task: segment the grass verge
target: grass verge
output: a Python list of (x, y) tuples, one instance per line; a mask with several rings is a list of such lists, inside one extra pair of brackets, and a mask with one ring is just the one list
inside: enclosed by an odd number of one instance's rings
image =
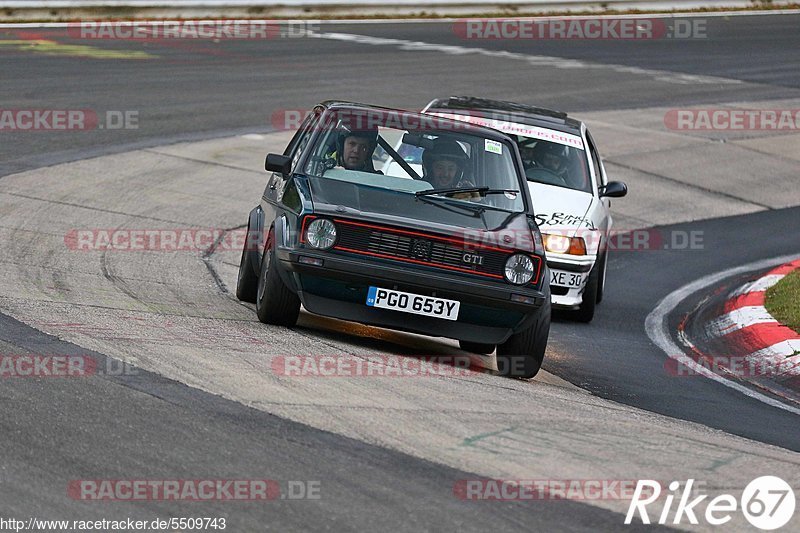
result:
[(800, 269), (796, 269), (785, 277), (775, 285), (767, 290), (765, 306), (770, 314), (781, 323), (800, 333)]

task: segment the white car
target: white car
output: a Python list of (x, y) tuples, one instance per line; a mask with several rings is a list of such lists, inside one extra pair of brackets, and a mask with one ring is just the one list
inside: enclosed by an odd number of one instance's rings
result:
[(627, 186), (620, 181), (609, 181), (595, 143), (583, 122), (571, 118), (561, 112), (515, 103), (468, 97), (451, 97), (433, 100), (422, 110), (427, 113), (490, 127), (510, 135), (517, 140), (534, 205), (535, 217), (543, 235), (549, 271), (553, 307), (567, 310), (578, 321), (589, 322), (593, 318), (596, 304), (602, 300), (605, 282), (609, 235), (612, 225), (610, 198), (626, 196)]

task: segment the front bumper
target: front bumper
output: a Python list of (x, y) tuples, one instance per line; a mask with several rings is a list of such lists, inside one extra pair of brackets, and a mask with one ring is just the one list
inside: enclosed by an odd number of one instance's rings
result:
[[(425, 269), (417, 269), (387, 261), (364, 259), (347, 255), (303, 249), (279, 249), (277, 251), (278, 264), (285, 283), (298, 294), (305, 308), (312, 313), (388, 328), (467, 341), (496, 344), (504, 342), (511, 334), (529, 328), (549, 294), (549, 289), (541, 291)], [(461, 301), (458, 321), (454, 321), (366, 306), (368, 286), (374, 286), (429, 296)], [(323, 267), (299, 262), (301, 257), (323, 260)], [(512, 294), (528, 297), (531, 303), (511, 301)]]
[[(596, 261), (597, 255), (575, 256), (556, 254), (548, 254), (547, 259), (548, 270), (550, 271), (549, 278), (552, 297), (551, 300), (554, 308), (574, 310), (578, 308), (582, 302), (583, 295), (589, 275)], [(565, 279), (574, 274), (580, 276), (580, 281), (575, 287), (555, 282), (554, 278)]]

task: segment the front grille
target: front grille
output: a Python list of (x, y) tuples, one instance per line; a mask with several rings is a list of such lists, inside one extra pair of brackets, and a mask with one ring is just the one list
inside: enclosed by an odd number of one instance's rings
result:
[[(386, 227), (364, 224), (336, 219), (338, 230), (336, 250), (354, 253), (359, 253), (431, 266), (467, 272), (503, 280), (503, 268), (509, 252), (480, 248), (442, 237)], [(480, 265), (470, 262), (474, 256), (480, 258)], [(464, 254), (469, 254), (466, 260)]]

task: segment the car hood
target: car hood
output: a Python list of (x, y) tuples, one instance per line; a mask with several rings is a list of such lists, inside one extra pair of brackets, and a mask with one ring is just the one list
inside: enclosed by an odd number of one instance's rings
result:
[(308, 176), (308, 180), (314, 212), (342, 217), (350, 217), (406, 227), (449, 233), (460, 233), (466, 229), (480, 231), (497, 231), (508, 227), (514, 219), (526, 218), (525, 213), (514, 213), (488, 208), (480, 212), (471, 208), (479, 205), (433, 198), (417, 198), (413, 193), (325, 178)]
[(579, 230), (595, 230), (596, 221), (591, 220), (588, 214), (594, 200), (593, 194), (566, 188), (532, 182), (528, 182), (533, 202), (536, 221), (542, 231), (556, 230), (563, 235), (572, 236)]

